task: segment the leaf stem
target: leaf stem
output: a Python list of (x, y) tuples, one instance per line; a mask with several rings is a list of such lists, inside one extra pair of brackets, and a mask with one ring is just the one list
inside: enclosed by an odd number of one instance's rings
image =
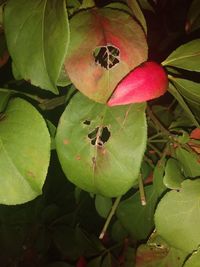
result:
[(144, 188), (143, 182), (141, 174), (140, 173), (138, 179), (139, 185), (139, 189), (140, 195), (141, 205), (144, 206), (147, 204), (146, 201), (145, 193)]
[(117, 197), (113, 205), (107, 218), (103, 228), (99, 236), (99, 239), (103, 239), (104, 236), (111, 221), (112, 217), (113, 217), (120, 202), (122, 196), (118, 196), (120, 197)]

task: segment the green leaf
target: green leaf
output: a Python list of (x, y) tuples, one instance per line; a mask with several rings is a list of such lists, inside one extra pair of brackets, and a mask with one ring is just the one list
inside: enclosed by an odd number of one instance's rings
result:
[(200, 89), (200, 83), (197, 83), (189, 80), (177, 78), (173, 78), (173, 82), (180, 93), (181, 95), (187, 99), (191, 100), (199, 104), (200, 104), (200, 92), (199, 87)]
[(178, 102), (183, 109), (186, 113), (190, 119), (191, 121), (192, 122), (193, 122), (195, 126), (199, 128), (200, 126), (199, 122), (197, 120), (189, 107), (181, 95), (171, 82), (168, 89), (168, 90), (174, 97)]
[(198, 250), (199, 251), (195, 251), (188, 259), (183, 266), (184, 267), (199, 267), (200, 257), (200, 251)]
[(152, 185), (145, 187), (145, 193), (147, 202), (146, 206), (141, 206), (140, 196), (139, 192), (136, 193), (131, 197), (123, 201), (121, 201), (118, 207), (116, 215), (121, 223), (130, 234), (134, 237), (140, 240), (141, 239), (145, 239), (149, 235), (153, 228), (154, 224), (153, 218), (154, 214), (155, 207), (157, 202), (157, 195)]
[(131, 15), (132, 15), (132, 11), (125, 3), (121, 2), (111, 2), (113, 3), (109, 3), (109, 4), (105, 6), (109, 8), (121, 10), (130, 14)]
[(167, 193), (162, 199), (159, 203), (155, 215), (155, 221), (156, 227), (158, 234), (166, 240), (168, 244), (174, 247), (182, 250), (189, 253), (196, 249), (200, 243), (200, 230), (199, 226), (200, 216), (199, 195), (200, 189), (200, 180), (187, 180), (182, 183), (182, 187), (179, 191), (173, 190)]
[(117, 242), (121, 242), (122, 241), (128, 236), (128, 232), (126, 230), (122, 225), (118, 219), (117, 222), (116, 220), (112, 226), (112, 232), (111, 230), (112, 239)]
[(200, 163), (199, 156), (194, 152), (192, 153), (180, 147), (179, 146), (176, 150), (176, 155), (177, 159), (180, 163), (184, 173), (186, 177), (195, 177), (200, 176)]
[(4, 115), (0, 121), (0, 178), (1, 182), (0, 193), (0, 203), (9, 205), (12, 204), (18, 204), (30, 201), (42, 193), (42, 188), (47, 172), (50, 156), (50, 137), (44, 120), (35, 108), (27, 102), (21, 99), (17, 98), (10, 101)]
[(65, 68), (68, 76), (77, 89), (90, 98), (101, 103), (105, 103), (111, 95), (119, 81), (134, 68), (143, 62), (147, 60), (147, 44), (145, 35), (140, 25), (128, 14), (122, 11), (110, 8), (103, 8), (101, 9), (93, 8), (76, 13), (70, 20), (71, 38), (68, 53), (65, 62)]
[(6, 107), (6, 106), (11, 95), (11, 92), (0, 92), (0, 113), (3, 112)]
[(123, 194), (137, 182), (140, 167), (143, 155), (146, 145), (147, 131), (146, 126), (145, 107), (145, 103), (126, 106), (121, 106), (110, 108), (105, 105), (96, 103), (90, 100), (79, 93), (74, 96), (61, 117), (57, 131), (56, 140), (57, 151), (62, 168), (68, 179), (81, 188), (87, 191), (110, 197), (115, 197)]
[(80, 5), (79, 9), (84, 9), (91, 8), (95, 6), (95, 1), (93, 0), (83, 0), (81, 6)]
[(56, 84), (58, 85), (56, 86), (60, 86), (63, 87), (67, 86), (71, 84), (71, 81), (67, 75), (65, 71), (64, 65), (63, 65), (60, 72), (59, 77)]
[(107, 198), (100, 195), (96, 195), (95, 200), (95, 207), (98, 213), (101, 217), (106, 218), (108, 215), (112, 206), (112, 200), (111, 198)]
[(180, 189), (181, 187), (181, 183), (183, 182), (184, 178), (181, 172), (181, 170), (180, 165), (178, 161), (172, 158), (168, 159), (165, 170), (165, 174), (163, 180), (164, 185), (168, 188), (173, 189)]
[(32, 84), (53, 92), (54, 93), (58, 93), (56, 85), (65, 57), (68, 44), (68, 25), (67, 14), (65, 4), (65, 0), (60, 1), (56, 0), (42, 0), (44, 1), (36, 0), (35, 1), (29, 0), (10, 0), (5, 7), (4, 22), (8, 48), (17, 70), (25, 80), (30, 80)]
[(199, 4), (199, 0), (193, 0), (188, 12), (187, 21), (188, 25), (188, 29), (185, 29), (189, 31), (187, 32), (192, 32), (196, 30), (200, 27), (200, 13)]
[(145, 33), (146, 35), (147, 33), (147, 27), (145, 18), (139, 5), (137, 1), (138, 0), (126, 0), (127, 5), (131, 8), (132, 11), (134, 16), (135, 16), (142, 26)]
[(156, 192), (159, 198), (163, 193), (165, 191), (166, 191), (167, 188), (165, 186), (163, 182), (164, 172), (165, 170), (166, 160), (165, 158), (161, 158), (156, 165), (155, 169), (154, 167), (153, 178), (153, 185)]
[(196, 39), (179, 47), (174, 51), (173, 51), (167, 59), (162, 63), (164, 66), (169, 65), (171, 66), (180, 68), (191, 71), (195, 71), (200, 72), (200, 63), (199, 65), (200, 59), (200, 39)]
[(142, 8), (143, 9), (153, 12), (155, 12), (153, 8), (149, 2), (148, 0), (139, 0), (137, 1), (141, 4), (140, 5)]

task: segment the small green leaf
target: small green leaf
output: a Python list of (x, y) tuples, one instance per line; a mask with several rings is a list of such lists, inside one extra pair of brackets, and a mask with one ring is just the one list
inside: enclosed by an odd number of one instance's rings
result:
[(186, 177), (195, 177), (200, 176), (200, 160), (198, 155), (194, 152), (192, 153), (180, 147), (179, 146), (176, 150), (176, 155), (177, 159), (180, 163), (184, 173)]
[(187, 114), (188, 116), (191, 120), (191, 122), (193, 122), (195, 126), (199, 128), (200, 126), (199, 122), (197, 120), (189, 107), (181, 95), (171, 82), (168, 89), (168, 90), (174, 97), (179, 103), (180, 105)]
[(200, 251), (198, 250), (199, 251), (195, 251), (187, 260), (183, 266), (184, 267), (199, 267), (200, 259)]
[(0, 121), (0, 181), (1, 185), (0, 190), (0, 203), (9, 205), (12, 204), (18, 204), (30, 201), (42, 193), (42, 187), (46, 177), (50, 156), (50, 136), (44, 120), (35, 108), (27, 102), (21, 99), (17, 98), (10, 101), (4, 115)]
[(200, 72), (200, 66), (199, 61), (200, 63), (200, 39), (196, 39), (179, 47), (173, 52), (170, 55), (162, 64), (165, 66), (168, 65), (175, 67), (176, 67), (191, 71), (195, 71)]
[(147, 33), (147, 27), (145, 18), (139, 5), (137, 1), (135, 0), (126, 0), (127, 5), (129, 6), (133, 13), (133, 14), (141, 24), (143, 28), (143, 29), (145, 32), (146, 35)]
[(4, 20), (5, 32), (9, 51), (16, 67), (21, 76), (26, 80), (29, 80), (32, 84), (53, 92), (54, 93), (58, 93), (56, 85), (65, 57), (68, 44), (68, 25), (67, 14), (65, 4), (65, 0), (57, 1), (59, 0), (42, 0), (44, 1), (36, 0), (35, 1), (29, 0), (17, 0), (19, 1), (11, 0), (5, 5)]
[(158, 234), (166, 240), (168, 244), (174, 247), (189, 253), (197, 249), (200, 243), (200, 230), (199, 226), (200, 216), (199, 195), (200, 189), (200, 180), (187, 180), (182, 183), (182, 187), (179, 191), (173, 190), (167, 193), (162, 199), (159, 203), (155, 215), (155, 221), (156, 227)]
[(149, 235), (153, 228), (154, 224), (153, 218), (154, 214), (155, 207), (157, 202), (157, 195), (152, 185), (145, 187), (145, 192), (147, 204), (144, 206), (141, 205), (140, 196), (139, 192), (136, 193), (131, 197), (123, 201), (121, 201), (118, 207), (116, 215), (121, 223), (130, 234), (134, 237), (140, 240), (141, 239), (145, 239)]
[(163, 180), (164, 185), (168, 188), (173, 189), (180, 189), (181, 187), (181, 183), (183, 182), (184, 178), (181, 172), (180, 166), (178, 161), (172, 158), (171, 158), (169, 159), (168, 160), (165, 169), (165, 174)]
[(60, 119), (59, 125), (57, 129), (56, 142), (57, 152), (64, 172), (69, 180), (81, 188), (87, 191), (103, 195), (109, 197), (116, 197), (123, 194), (133, 186), (137, 181), (142, 159), (146, 145), (147, 133), (146, 124), (145, 107), (145, 103), (123, 106), (119, 106), (111, 108), (107, 106), (90, 100), (78, 92), (71, 100)]
[(104, 197), (100, 195), (96, 195), (95, 200), (95, 207), (98, 213), (101, 217), (105, 218), (107, 217), (112, 206), (112, 200), (109, 198)]

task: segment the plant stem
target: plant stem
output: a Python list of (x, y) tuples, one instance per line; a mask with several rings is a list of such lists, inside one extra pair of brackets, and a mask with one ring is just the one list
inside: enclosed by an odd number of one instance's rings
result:
[(144, 159), (149, 165), (153, 170), (155, 167), (151, 159), (148, 158), (148, 156), (144, 155)]
[(148, 146), (157, 153), (157, 154), (160, 158), (162, 155), (162, 153), (156, 148), (158, 147), (156, 147), (150, 143), (148, 143)]
[(161, 132), (165, 135), (170, 139), (171, 136), (171, 138), (174, 137), (162, 124), (154, 114), (149, 106), (147, 106), (147, 113), (151, 120), (154, 122), (155, 126), (157, 126)]
[(139, 185), (139, 189), (140, 195), (141, 205), (144, 206), (146, 205), (146, 200), (144, 188), (143, 182), (141, 174), (140, 173), (138, 179)]
[(107, 218), (103, 228), (99, 236), (99, 239), (103, 239), (104, 236), (111, 221), (112, 217), (113, 217), (118, 206), (120, 202), (122, 196), (118, 196), (120, 197), (117, 197), (113, 205)]

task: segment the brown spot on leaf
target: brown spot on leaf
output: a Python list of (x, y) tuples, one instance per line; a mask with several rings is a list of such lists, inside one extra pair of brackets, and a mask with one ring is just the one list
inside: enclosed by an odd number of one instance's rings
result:
[(65, 145), (69, 144), (69, 140), (68, 139), (64, 139), (63, 142), (64, 146)]
[(27, 175), (31, 177), (35, 177), (34, 173), (31, 171), (27, 171)]
[(76, 158), (76, 160), (81, 160), (81, 156), (79, 155), (77, 155)]

